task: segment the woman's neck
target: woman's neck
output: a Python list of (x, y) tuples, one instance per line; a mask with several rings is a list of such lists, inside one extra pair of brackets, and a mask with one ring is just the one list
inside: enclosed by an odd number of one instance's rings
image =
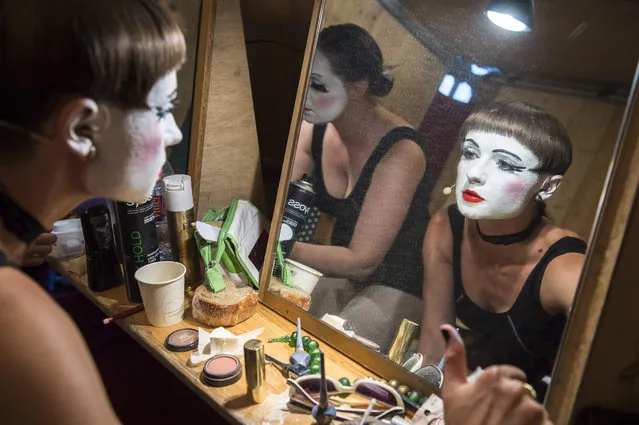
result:
[(371, 99), (367, 97), (357, 102), (350, 102), (340, 116), (332, 122), (345, 146), (351, 149), (358, 149), (369, 145), (371, 138), (367, 136), (381, 132), (383, 127), (387, 127), (384, 108)]
[(477, 220), (477, 224), (482, 234), (489, 236), (495, 236), (515, 234), (526, 229), (531, 223), (540, 213), (538, 205), (534, 202), (531, 202), (522, 213), (515, 217), (507, 219), (483, 219)]
[[(60, 162), (55, 161), (45, 155), (40, 155), (28, 161), (16, 164), (4, 165), (0, 168), (0, 189), (7, 195), (22, 209), (34, 218), (46, 229), (51, 229), (54, 222), (65, 216), (70, 211), (89, 197), (81, 188), (80, 181), (74, 181), (69, 176), (77, 174), (69, 171), (70, 164), (64, 161)], [(20, 256), (26, 245), (18, 238), (7, 230), (0, 217), (0, 244), (3, 251), (11, 257)]]

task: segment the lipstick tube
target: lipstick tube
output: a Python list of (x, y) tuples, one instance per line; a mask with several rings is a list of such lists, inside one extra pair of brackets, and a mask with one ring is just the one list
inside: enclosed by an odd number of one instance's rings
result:
[(247, 395), (256, 403), (262, 403), (267, 396), (265, 360), (264, 342), (257, 339), (251, 339), (244, 344), (245, 373), (247, 385)]
[(401, 364), (405, 356), (407, 351), (416, 335), (419, 328), (418, 324), (409, 320), (403, 319), (388, 354), (389, 359), (395, 363)]

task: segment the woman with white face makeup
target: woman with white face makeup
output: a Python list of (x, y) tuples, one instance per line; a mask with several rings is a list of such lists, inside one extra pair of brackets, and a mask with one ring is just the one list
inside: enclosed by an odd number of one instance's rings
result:
[[(422, 239), (429, 217), (427, 208), (431, 185), (423, 136), (405, 121), (379, 105), (376, 98), (389, 94), (393, 82), (385, 75), (381, 50), (373, 38), (362, 28), (353, 24), (342, 24), (324, 28), (319, 35), (305, 106), (303, 122), (292, 173), (292, 181), (305, 174), (312, 175), (316, 207), (335, 218), (330, 246), (298, 242), (293, 247), (291, 258), (318, 270), (331, 279), (322, 280), (313, 294), (313, 311), (338, 314), (349, 321), (359, 335), (372, 338), (383, 347), (391, 343), (392, 335), (402, 318), (418, 320), (421, 315), (421, 298), (422, 274), (421, 251)], [(400, 315), (396, 305), (404, 306)]]
[[(150, 195), (166, 158), (165, 149), (180, 142), (182, 137), (171, 114), (177, 87), (176, 72), (186, 58), (184, 37), (177, 25), (150, 0), (0, 0), (0, 232), (0, 356), (0, 408), (4, 422), (14, 424), (114, 424), (118, 421), (109, 403), (95, 366), (80, 334), (70, 319), (37, 284), (13, 266), (20, 259), (28, 246), (56, 220), (90, 197), (105, 197), (122, 201), (145, 201)], [(37, 408), (28, 408), (28, 399), (37, 401)]]
[(468, 118), (461, 130), (461, 157), (457, 169), (456, 192), (457, 203), (432, 217), (424, 241), (424, 311), (420, 350), (431, 363), (439, 363), (445, 348), (438, 328), (444, 323), (456, 324), (468, 346), (468, 357), (470, 369), (495, 364), (509, 364), (522, 368), (541, 398), (546, 388), (541, 379), (550, 375), (568, 313), (575, 293), (584, 260), (586, 244), (573, 233), (552, 224), (544, 215), (544, 202), (555, 192), (571, 162), (571, 143), (565, 129), (555, 118), (539, 108), (523, 103), (507, 103), (492, 106), (474, 113)]

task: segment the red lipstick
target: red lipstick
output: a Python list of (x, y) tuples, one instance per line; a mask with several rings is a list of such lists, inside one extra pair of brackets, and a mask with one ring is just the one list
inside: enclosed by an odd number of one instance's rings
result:
[(462, 194), (463, 199), (468, 202), (473, 203), (478, 203), (484, 201), (484, 200), (480, 195), (475, 192), (471, 190), (464, 190)]

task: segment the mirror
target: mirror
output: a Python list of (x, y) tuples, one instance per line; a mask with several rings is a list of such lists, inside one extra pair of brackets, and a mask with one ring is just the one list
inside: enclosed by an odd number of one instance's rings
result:
[(176, 21), (184, 32), (187, 49), (187, 56), (186, 61), (178, 73), (178, 101), (173, 112), (175, 120), (183, 135), (183, 139), (181, 143), (171, 148), (167, 155), (169, 164), (176, 174), (187, 174), (193, 106), (196, 63), (198, 55), (198, 41), (199, 27), (201, 23), (201, 16), (202, 0), (158, 0), (158, 4), (168, 12)]
[(282, 174), (291, 184), (278, 203), (283, 210), (276, 264), (268, 289), (309, 314), (436, 385), (430, 364), (441, 365), (444, 343), (438, 327), (443, 323), (455, 324), (467, 344), (470, 368), (505, 362), (523, 368), (541, 400), (546, 392), (564, 328), (578, 284), (588, 241), (621, 125), (639, 55), (638, 32), (639, 5), (629, 2), (566, 3), (540, 0), (528, 3), (530, 31), (514, 32), (499, 27), (484, 14), (493, 2), (414, 0), (362, 0), (349, 2), (327, 0), (309, 75), (303, 110), (290, 126), (300, 131), (291, 149), (292, 164)]

